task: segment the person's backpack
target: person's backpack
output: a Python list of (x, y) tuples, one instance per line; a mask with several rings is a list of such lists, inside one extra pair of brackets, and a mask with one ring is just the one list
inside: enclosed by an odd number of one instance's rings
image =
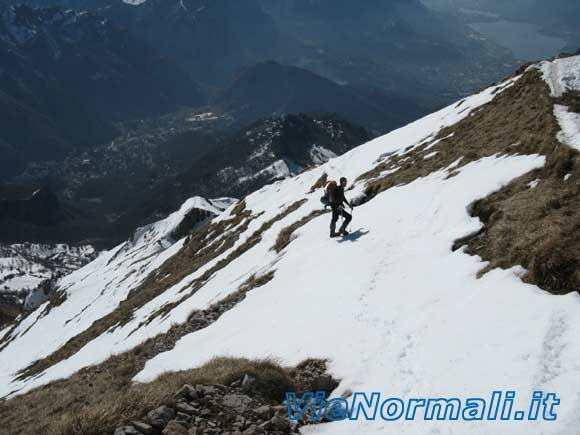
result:
[(338, 185), (336, 181), (332, 180), (332, 181), (328, 182), (325, 188), (325, 192), (323, 198), (322, 196), (321, 201), (325, 206), (330, 206), (331, 204), (334, 200), (334, 194), (336, 189)]

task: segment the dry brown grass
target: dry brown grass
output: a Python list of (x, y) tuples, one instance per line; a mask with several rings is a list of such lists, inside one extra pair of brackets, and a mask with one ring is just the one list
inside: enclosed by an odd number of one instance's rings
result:
[[(580, 156), (575, 150), (562, 146), (549, 156), (545, 167), (519, 178), (503, 189), (476, 203), (473, 208), (473, 213), (484, 223), (485, 231), (480, 237), (469, 242), (467, 252), (478, 255), (490, 263), (488, 269), (496, 267), (509, 268), (519, 264), (528, 270), (524, 277), (525, 281), (533, 283), (554, 294), (561, 294), (580, 290), (580, 214)], [(528, 183), (536, 179), (541, 180), (535, 189), (528, 188)], [(571, 175), (568, 180), (564, 181), (565, 174)]]
[[(136, 289), (131, 291), (127, 299), (119, 304), (118, 308), (108, 315), (98, 320), (89, 328), (71, 339), (67, 343), (52, 354), (43, 359), (36, 362), (20, 374), (20, 378), (27, 378), (43, 371), (49, 367), (71, 356), (79, 350), (87, 343), (114, 326), (124, 324), (131, 320), (134, 311), (180, 281), (185, 277), (217, 257), (232, 247), (237, 240), (256, 216), (251, 216), (245, 209), (245, 203), (235, 209), (231, 219), (213, 223), (193, 233), (180, 252), (168, 260), (161, 267), (158, 272), (147, 278), (143, 284)], [(152, 315), (149, 321), (153, 320), (156, 316), (161, 316), (197, 291), (212, 275), (261, 241), (262, 234), (270, 228), (273, 224), (299, 208), (307, 200), (301, 200), (292, 204), (273, 218), (266, 222), (243, 243), (225, 258), (209, 269), (191, 285), (188, 293), (175, 303), (164, 307)], [(227, 228), (235, 228), (235, 231), (230, 231), (227, 236), (214, 243), (210, 242), (223, 235)]]
[(289, 245), (293, 239), (293, 235), (295, 231), (305, 225), (313, 219), (326, 213), (324, 210), (317, 210), (304, 217), (298, 221), (282, 229), (278, 235), (276, 241), (274, 245), (271, 249), (278, 253), (279, 253)]
[(312, 193), (326, 185), (328, 178), (328, 174), (324, 173), (323, 173), (321, 177), (312, 185), (308, 193)]
[(134, 372), (133, 364), (136, 362), (129, 354), (111, 358), (115, 363), (100, 367), (103, 371), (85, 370), (66, 380), (58, 381), (0, 405), (0, 435), (97, 435), (112, 434), (116, 427), (142, 418), (151, 410), (163, 404), (171, 404), (175, 393), (185, 384), (229, 384), (247, 374), (257, 379), (252, 389), (267, 399), (280, 400), (284, 393), (292, 389), (292, 379), (289, 371), (270, 360), (253, 361), (236, 358), (216, 358), (199, 368), (191, 370), (165, 374), (153, 382), (145, 384), (130, 384), (130, 377)]
[(263, 233), (271, 228), (273, 224), (279, 221), (302, 206), (306, 202), (306, 198), (293, 203), (271, 219), (265, 222), (243, 243), (234, 250), (226, 257), (222, 259), (209, 269), (200, 277), (193, 281), (188, 291), (184, 293), (181, 299), (171, 304), (166, 305), (156, 312), (152, 314), (148, 321), (150, 322), (159, 316), (162, 316), (168, 313), (175, 307), (180, 304), (201, 288), (213, 275), (249, 250), (261, 242)]
[[(11, 305), (5, 304), (0, 304), (0, 327), (1, 327), (11, 322), (20, 314), (20, 310), (16, 307)], [(1, 340), (0, 343), (1, 345)]]

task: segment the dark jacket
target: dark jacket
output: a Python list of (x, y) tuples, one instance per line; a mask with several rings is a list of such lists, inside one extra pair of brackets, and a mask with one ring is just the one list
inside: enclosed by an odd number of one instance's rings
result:
[(350, 206), (350, 203), (346, 200), (344, 192), (344, 188), (342, 186), (338, 185), (334, 190), (332, 196), (331, 206), (334, 208), (334, 207), (338, 207), (345, 203)]

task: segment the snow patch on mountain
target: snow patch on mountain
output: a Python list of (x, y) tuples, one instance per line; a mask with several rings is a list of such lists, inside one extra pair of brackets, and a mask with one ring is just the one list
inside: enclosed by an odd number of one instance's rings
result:
[(552, 97), (560, 97), (567, 91), (580, 90), (580, 56), (569, 57), (540, 63), (540, 69), (542, 72), (545, 80), (550, 87)]
[(563, 143), (580, 151), (580, 114), (572, 112), (565, 106), (561, 105), (554, 105), (554, 113), (558, 121), (562, 131), (558, 135), (558, 140)]
[[(573, 91), (580, 91), (580, 56), (573, 56), (567, 58), (559, 59), (549, 62), (544, 62), (540, 64), (540, 68), (543, 74), (544, 79), (549, 86), (551, 91), (551, 95), (556, 98), (562, 97), (566, 92)], [(557, 104), (554, 107), (554, 114), (559, 123), (561, 131), (557, 138), (563, 143), (576, 149), (580, 150), (580, 115), (571, 111), (565, 106)]]
[[(37, 288), (42, 282), (55, 276), (64, 276), (92, 261), (96, 255), (94, 248), (90, 246), (75, 247), (64, 244), (48, 245), (24, 243), (22, 244), (0, 245), (0, 293), (13, 295), (17, 298), (19, 303), (24, 304), (30, 292)], [(35, 306), (31, 301), (31, 308)]]
[(272, 180), (280, 179), (289, 177), (296, 174), (290, 169), (290, 165), (286, 161), (282, 160), (278, 160), (272, 164), (256, 173), (249, 176), (242, 176), (237, 180), (241, 183), (245, 183), (254, 179), (265, 176)]
[(317, 145), (313, 145), (310, 151), (310, 155), (312, 160), (316, 165), (321, 165), (319, 164), (325, 163), (331, 159), (337, 157), (335, 153), (321, 146)]

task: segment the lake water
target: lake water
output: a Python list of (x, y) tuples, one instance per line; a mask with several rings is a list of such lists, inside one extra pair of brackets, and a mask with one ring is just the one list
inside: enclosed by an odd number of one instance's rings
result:
[(511, 50), (516, 58), (523, 61), (528, 61), (549, 58), (560, 53), (566, 44), (565, 40), (559, 38), (546, 35), (541, 33), (538, 25), (534, 24), (506, 21), (508, 20), (502, 20), (494, 22), (474, 23), (469, 24), (471, 28), (498, 44)]

